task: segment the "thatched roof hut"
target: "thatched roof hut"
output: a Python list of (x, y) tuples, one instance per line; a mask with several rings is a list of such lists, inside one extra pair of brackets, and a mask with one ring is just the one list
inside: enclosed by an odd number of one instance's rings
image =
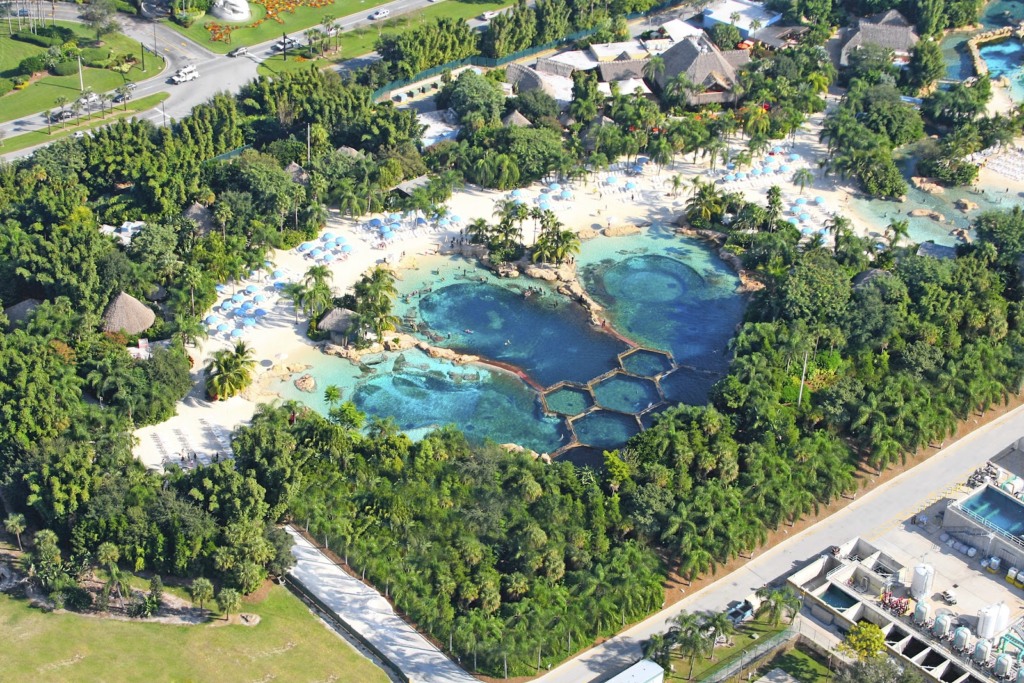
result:
[(111, 301), (103, 315), (104, 331), (112, 333), (123, 332), (129, 335), (137, 335), (150, 328), (155, 321), (155, 315), (153, 311), (138, 300), (122, 291)]
[(329, 311), (322, 317), (317, 326), (320, 331), (343, 335), (346, 334), (351, 326), (354, 312), (345, 308), (335, 307)]
[(18, 324), (24, 323), (32, 313), (42, 303), (38, 300), (33, 298), (28, 298), (3, 310), (11, 326)]
[(206, 207), (198, 202), (194, 202), (184, 211), (183, 216), (195, 222), (202, 234), (207, 234), (217, 226), (212, 212)]
[(529, 127), (532, 125), (529, 119), (525, 117), (522, 113), (517, 110), (515, 110), (502, 119), (502, 123), (507, 127)]
[(295, 162), (291, 162), (284, 168), (285, 172), (289, 174), (293, 182), (304, 185), (308, 184), (309, 180), (309, 175), (302, 166)]

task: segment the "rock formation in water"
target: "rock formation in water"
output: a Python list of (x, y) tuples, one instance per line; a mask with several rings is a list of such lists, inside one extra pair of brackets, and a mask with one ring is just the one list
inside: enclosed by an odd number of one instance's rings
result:
[(944, 215), (937, 211), (921, 208), (912, 210), (907, 214), (911, 217), (926, 217), (943, 224), (946, 220)]
[(915, 176), (910, 178), (913, 186), (920, 190), (928, 193), (937, 195), (945, 193), (945, 189), (940, 185), (936, 183), (933, 179)]
[(295, 387), (299, 390), (306, 393), (313, 393), (316, 389), (316, 383), (314, 378), (310, 374), (305, 374), (294, 381)]

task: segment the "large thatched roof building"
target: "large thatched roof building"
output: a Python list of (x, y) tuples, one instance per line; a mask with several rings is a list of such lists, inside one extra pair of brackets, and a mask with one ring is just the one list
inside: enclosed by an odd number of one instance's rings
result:
[(138, 300), (122, 291), (111, 301), (103, 315), (104, 331), (112, 333), (122, 332), (130, 335), (138, 335), (151, 327), (155, 321), (155, 315), (153, 311)]
[(332, 343), (343, 343), (346, 339), (353, 322), (354, 312), (348, 309), (336, 307), (327, 312), (318, 323), (317, 328), (322, 332), (326, 332), (330, 333)]

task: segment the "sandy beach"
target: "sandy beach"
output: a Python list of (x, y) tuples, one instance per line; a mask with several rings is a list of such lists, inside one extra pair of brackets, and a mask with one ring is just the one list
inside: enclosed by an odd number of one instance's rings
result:
[[(250, 420), (258, 405), (280, 398), (267, 387), (305, 368), (289, 362), (314, 344), (304, 335), (307, 323), (280, 294), (280, 283), (300, 280), (315, 260), (295, 249), (271, 253), (267, 267), (245, 280), (225, 285), (219, 301), (208, 313), (212, 335), (189, 352), (195, 360), (194, 390), (178, 404), (177, 415), (164, 423), (136, 430), (135, 455), (149, 467), (159, 469), (169, 463), (188, 465), (230, 455), (230, 432)], [(528, 206), (538, 206), (542, 197), (568, 229), (600, 231), (615, 226), (675, 225), (685, 208), (695, 175), (717, 184), (724, 191), (739, 191), (749, 200), (765, 204), (767, 189), (776, 184), (783, 188), (784, 220), (794, 220), (805, 234), (822, 231), (833, 213), (846, 214), (858, 234), (880, 236), (885, 226), (875, 225), (852, 209), (850, 198), (854, 188), (821, 173), (819, 163), (827, 151), (817, 137), (824, 114), (814, 115), (796, 136), (774, 146), (770, 154), (754, 162), (744, 179), (727, 181), (736, 169), (711, 169), (708, 158), (679, 157), (674, 165), (661, 169), (647, 162), (637, 174), (632, 163), (621, 162), (584, 180), (560, 184), (558, 192), (550, 189), (551, 181), (524, 188), (514, 195)], [(420, 256), (439, 252), (460, 238), (460, 231), (477, 217), (493, 222), (496, 205), (514, 194), (469, 186), (456, 192), (446, 205), (452, 224), (442, 227), (419, 225), (411, 218), (391, 241), (383, 242), (378, 231), (367, 227), (372, 215), (355, 222), (332, 211), (321, 237), (329, 233), (346, 241), (348, 251), (329, 265), (336, 296), (350, 291), (362, 275), (377, 264), (390, 263), (399, 274)], [(258, 364), (254, 385), (237, 397), (213, 403), (205, 398), (203, 368), (216, 350), (231, 347), (238, 338), (251, 346)], [(792, 182), (793, 172), (802, 167), (812, 169), (816, 181), (802, 190)], [(240, 294), (241, 306), (253, 306), (244, 313), (222, 311), (223, 303)], [(533, 220), (524, 224), (524, 241), (533, 242)], [(738, 138), (730, 141), (735, 152), (745, 148), (745, 140)], [(263, 309), (244, 326), (237, 323), (257, 309)], [(682, 183), (677, 193), (673, 188), (673, 178), (678, 175)], [(568, 190), (572, 198), (562, 198), (562, 190)], [(601, 236), (596, 239), (629, 239)]]

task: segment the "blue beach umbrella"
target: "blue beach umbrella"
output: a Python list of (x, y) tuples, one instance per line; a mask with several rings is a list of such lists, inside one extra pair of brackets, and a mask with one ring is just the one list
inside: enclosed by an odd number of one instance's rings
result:
[(750, 175), (756, 177), (761, 175), (761, 170), (757, 168), (753, 168), (750, 173)]
[(248, 317), (243, 320), (243, 325), (246, 327), (251, 327), (255, 325), (256, 321), (254, 317)]
[(816, 196), (814, 202), (819, 205), (823, 205), (825, 203), (825, 199), (820, 196)]
[(516, 189), (511, 192), (511, 197), (516, 198), (522, 197), (523, 195), (523, 190), (521, 189)]
[(274, 288), (278, 290), (283, 290), (289, 283), (281, 281), (279, 281), (274, 283)]
[(526, 203), (525, 200), (520, 197), (513, 200), (516, 205), (523, 205)]
[(609, 175), (606, 179), (606, 184), (613, 185), (617, 183), (618, 182), (618, 178), (614, 175)]
[(789, 155), (789, 160), (792, 161), (798, 161), (801, 159), (800, 155), (796, 153), (793, 153)]
[(242, 336), (244, 332), (240, 329), (235, 328), (237, 329), (232, 330), (230, 334), (230, 336), (234, 338), (238, 338)]
[(213, 314), (209, 314), (205, 319), (205, 323), (209, 325), (214, 325), (220, 322), (220, 317)]
[(316, 247), (316, 243), (311, 241), (307, 241), (300, 245), (299, 250), (301, 252), (308, 251)]
[(262, 294), (258, 294), (252, 299), (256, 303), (261, 303), (265, 301), (266, 301), (266, 297)]
[(244, 301), (239, 308), (240, 311), (245, 312), (251, 310), (254, 306), (253, 302), (249, 301)]
[(801, 197), (797, 198), (795, 203), (798, 205), (804, 205), (808, 202), (807, 201), (804, 197)]
[(369, 220), (368, 225), (373, 228), (380, 228), (383, 224), (383, 220), (376, 218)]
[(393, 233), (389, 230), (385, 230), (380, 234), (382, 234), (382, 238), (386, 240), (391, 238), (393, 237)]
[(740, 172), (736, 174), (737, 181), (738, 180), (743, 180), (747, 178), (747, 173), (745, 172)]
[(275, 279), (279, 279), (283, 277), (284, 277), (284, 272), (280, 270), (275, 270), (272, 274), (272, 278)]
[(556, 182), (557, 183), (551, 183), (548, 187), (549, 190), (553, 192), (557, 192), (561, 190), (561, 186), (560, 184)]
[(573, 195), (571, 191), (567, 189), (561, 191), (560, 197), (564, 200), (568, 200), (573, 198)]
[(736, 180), (736, 175), (734, 174), (729, 174), (725, 176), (724, 180), (727, 182), (732, 182)]
[(808, 235), (815, 233), (815, 229), (811, 227), (804, 227), (800, 229), (801, 234)]
[(260, 288), (253, 284), (249, 284), (251, 285), (246, 286), (245, 291), (246, 293), (250, 294), (254, 294), (258, 292)]
[(636, 160), (636, 164), (642, 165), (647, 164), (650, 160), (648, 157), (644, 156), (639, 156)]
[(448, 216), (449, 220), (453, 223), (458, 223), (462, 221), (462, 217), (453, 214)]
[(774, 165), (777, 161), (775, 157), (769, 156), (764, 159), (763, 162), (764, 165)]
[(778, 172), (783, 173), (788, 173), (791, 169), (792, 168), (788, 165), (783, 164), (785, 165), (780, 166)]
[(232, 301), (228, 300), (221, 303), (221, 310), (226, 313), (229, 312), (235, 308), (235, 304)]
[(341, 247), (341, 251), (344, 253), (349, 253), (353, 250), (351, 246), (346, 244)]
[(245, 300), (245, 296), (244, 295), (240, 293), (236, 293), (231, 297), (231, 301), (235, 302), (236, 303), (240, 303)]
[(416, 225), (420, 226), (425, 225), (429, 222), (423, 217), (418, 217), (416, 220)]
[(436, 222), (440, 226), (446, 226), (450, 225), (451, 221), (446, 217), (442, 217)]
[(729, 170), (734, 170), (735, 168), (735, 164), (731, 162), (729, 162), (728, 164), (727, 162), (726, 169)]
[(229, 325), (225, 323), (219, 323), (221, 324), (217, 325), (216, 330), (221, 333), (226, 332), (230, 329), (231, 329)]
[(332, 262), (336, 259), (335, 255), (331, 253), (326, 253), (322, 258), (323, 262), (328, 263)]
[(781, 153), (784, 151), (782, 146), (775, 146), (772, 151), (775, 153)]
[(797, 218), (793, 217), (787, 219), (788, 222), (792, 225), (796, 226), (799, 222)]
[(330, 232), (325, 232), (321, 237), (321, 241), (326, 242), (332, 241), (335, 237), (334, 233)]
[(809, 221), (811, 218), (810, 214), (806, 213), (801, 213), (799, 217), (800, 221), (805, 222)]
[(539, 207), (542, 211), (546, 211), (551, 210), (551, 204), (547, 202), (542, 202), (539, 206)]
[(632, 181), (628, 181), (625, 185), (625, 189), (630, 190), (636, 189), (637, 185), (636, 183)]
[(642, 174), (644, 169), (644, 167), (640, 165), (634, 165), (631, 170), (635, 174)]
[(388, 215), (388, 220), (393, 222), (396, 221), (400, 221), (402, 216), (398, 213), (392, 213)]
[(221, 284), (216, 284), (215, 289), (218, 293), (222, 293), (226, 291), (227, 287), (225, 285)]
[(268, 311), (265, 309), (261, 308), (254, 310), (254, 315), (258, 317), (264, 317), (264, 316), (268, 315)]

